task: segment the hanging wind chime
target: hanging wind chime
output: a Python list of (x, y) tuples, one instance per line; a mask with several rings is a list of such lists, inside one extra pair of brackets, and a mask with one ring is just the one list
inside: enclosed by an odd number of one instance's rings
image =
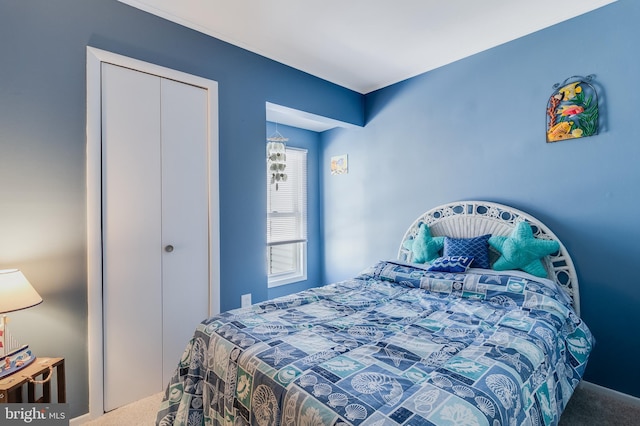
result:
[(285, 143), (289, 139), (284, 137), (278, 132), (276, 122), (276, 129), (274, 134), (267, 138), (267, 161), (268, 169), (271, 174), (271, 184), (276, 184), (276, 189), (277, 191), (279, 182), (285, 182), (287, 179), (287, 174), (284, 172), (286, 167), (286, 147)]

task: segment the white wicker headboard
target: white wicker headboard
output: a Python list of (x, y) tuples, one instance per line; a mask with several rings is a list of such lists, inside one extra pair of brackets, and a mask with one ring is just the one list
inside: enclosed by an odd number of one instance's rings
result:
[(488, 234), (504, 236), (509, 235), (517, 222), (524, 220), (530, 224), (536, 238), (555, 240), (561, 245), (558, 252), (546, 257), (542, 260), (550, 278), (558, 283), (572, 299), (575, 311), (580, 315), (579, 291), (577, 276), (572, 260), (563, 244), (549, 228), (541, 222), (528, 214), (508, 206), (496, 203), (483, 201), (459, 201), (436, 207), (419, 216), (406, 232), (402, 240), (398, 254), (398, 259), (407, 262), (411, 262), (411, 251), (404, 247), (405, 240), (414, 238), (417, 234), (420, 224), (424, 223), (428, 225), (433, 236), (447, 236), (455, 238), (469, 238)]

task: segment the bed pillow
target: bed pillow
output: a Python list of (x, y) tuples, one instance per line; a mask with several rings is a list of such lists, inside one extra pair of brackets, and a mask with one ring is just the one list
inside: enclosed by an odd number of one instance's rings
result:
[(430, 271), (442, 272), (459, 273), (465, 272), (470, 266), (474, 259), (475, 258), (470, 257), (458, 256), (450, 256), (446, 257), (440, 257), (434, 260), (431, 264), (427, 270)]
[(500, 256), (493, 265), (493, 269), (498, 270), (504, 270), (519, 269), (538, 277), (547, 277), (547, 272), (541, 260), (545, 256), (554, 253), (559, 250), (559, 242), (552, 240), (535, 239), (530, 223), (522, 221), (517, 223), (509, 236), (494, 236), (489, 239), (489, 244), (499, 252)]
[(487, 234), (482, 236), (471, 238), (455, 238), (445, 237), (443, 256), (448, 257), (455, 256), (472, 257), (473, 261), (470, 266), (476, 268), (490, 269), (488, 249), (488, 241), (491, 235)]
[(420, 225), (417, 235), (414, 239), (405, 241), (404, 247), (411, 250), (412, 254), (412, 258), (411, 261), (415, 263), (422, 263), (429, 262), (439, 257), (440, 250), (442, 250), (444, 243), (444, 237), (432, 237), (429, 227), (424, 223)]

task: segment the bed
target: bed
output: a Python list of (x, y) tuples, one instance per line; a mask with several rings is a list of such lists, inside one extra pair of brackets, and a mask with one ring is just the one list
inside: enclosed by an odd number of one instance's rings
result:
[[(492, 425), (555, 425), (584, 372), (595, 339), (579, 315), (579, 287), (573, 263), (563, 244), (543, 223), (523, 212), (501, 204), (481, 201), (461, 201), (437, 207), (421, 215), (409, 227), (400, 244), (397, 259), (379, 261), (351, 279), (219, 314), (199, 323), (167, 388), (157, 415), (157, 424), (204, 425)], [(486, 254), (485, 264), (475, 263)]]

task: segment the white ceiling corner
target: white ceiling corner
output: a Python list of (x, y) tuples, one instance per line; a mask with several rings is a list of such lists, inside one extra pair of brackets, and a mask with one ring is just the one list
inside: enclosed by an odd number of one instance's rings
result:
[(338, 127), (347, 128), (354, 128), (359, 126), (310, 113), (287, 107), (267, 102), (266, 105), (266, 119), (271, 122), (300, 128), (310, 130), (317, 132), (321, 132)]

